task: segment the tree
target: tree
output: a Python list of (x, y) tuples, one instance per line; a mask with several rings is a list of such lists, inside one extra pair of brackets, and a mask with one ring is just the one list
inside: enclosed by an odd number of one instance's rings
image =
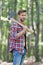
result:
[(41, 9), (40, 7), (41, 11), (40, 10), (41, 13), (41, 23), (42, 27), (41, 32), (41, 40), (43, 43), (43, 0), (40, 5), (41, 5)]
[[(0, 59), (1, 59), (2, 47), (2, 43), (1, 45), (2, 41), (2, 33), (1, 35), (2, 31), (2, 21), (0, 19)], [(2, 0), (0, 0), (0, 17), (2, 14)]]
[(37, 17), (36, 24), (36, 28), (37, 32), (35, 42), (35, 55), (36, 61), (37, 61), (41, 60), (39, 58), (39, 26), (40, 22), (39, 17), (40, 13), (39, 6), (39, 1), (35, 0), (36, 6), (36, 19)]
[(16, 16), (17, 10), (16, 12), (17, 8), (17, 0), (14, 0), (14, 17), (16, 20)]

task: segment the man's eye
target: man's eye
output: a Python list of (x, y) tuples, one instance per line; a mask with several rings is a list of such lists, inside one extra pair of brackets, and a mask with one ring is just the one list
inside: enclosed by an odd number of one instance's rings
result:
[(23, 15), (21, 16), (25, 16), (27, 15)]
[(22, 16), (24, 16), (23, 14)]

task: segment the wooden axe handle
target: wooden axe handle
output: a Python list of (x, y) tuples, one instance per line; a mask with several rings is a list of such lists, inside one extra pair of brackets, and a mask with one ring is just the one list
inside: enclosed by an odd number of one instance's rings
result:
[[(11, 21), (15, 22), (21, 26), (23, 27), (25, 26), (16, 20), (12, 18), (10, 18), (10, 20), (7, 19), (9, 18), (2, 17), (1, 15), (1, 20), (8, 21)], [(29, 29), (27, 26), (27, 31), (33, 33), (34, 33), (34, 31)]]

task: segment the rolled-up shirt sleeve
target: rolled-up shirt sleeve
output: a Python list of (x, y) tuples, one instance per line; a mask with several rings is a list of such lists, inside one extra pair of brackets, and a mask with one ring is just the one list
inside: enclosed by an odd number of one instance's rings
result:
[(18, 38), (17, 27), (14, 23), (11, 27), (11, 36), (15, 37), (13, 38), (16, 39)]

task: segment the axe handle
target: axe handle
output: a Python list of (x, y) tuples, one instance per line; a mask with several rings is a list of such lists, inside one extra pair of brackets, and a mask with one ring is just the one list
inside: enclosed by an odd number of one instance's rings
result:
[[(20, 25), (20, 26), (24, 27), (25, 26), (16, 20), (12, 18), (10, 18), (10, 20), (7, 19), (9, 18), (2, 17), (1, 15), (0, 19), (5, 21), (13, 21)], [(27, 26), (27, 31), (33, 33), (34, 33), (34, 31), (29, 29)]]

